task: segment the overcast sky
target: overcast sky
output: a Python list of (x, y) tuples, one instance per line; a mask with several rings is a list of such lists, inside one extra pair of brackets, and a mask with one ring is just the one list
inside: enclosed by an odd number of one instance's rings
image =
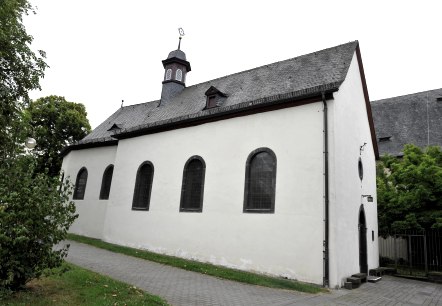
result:
[(337, 0), (313, 1), (256, 1), (225, 0), (221, 1), (74, 0), (30, 0), (37, 8), (37, 14), (29, 16), (24, 20), (27, 30), (34, 38), (33, 48), (46, 51), (49, 67), (41, 84), (43, 89), (30, 94), (33, 99), (53, 94), (64, 96), (67, 100), (85, 104), (91, 124), (94, 128), (119, 108), (123, 98), (125, 106), (160, 99), (164, 70), (161, 62), (178, 44), (178, 28), (182, 27), (186, 31), (181, 46), (193, 68), (186, 80), (187, 86), (219, 77), (294, 57), (355, 40), (359, 40), (370, 98), (374, 100), (438, 88), (442, 88), (442, 27), (441, 18), (442, 0), (416, 1), (341, 1)]

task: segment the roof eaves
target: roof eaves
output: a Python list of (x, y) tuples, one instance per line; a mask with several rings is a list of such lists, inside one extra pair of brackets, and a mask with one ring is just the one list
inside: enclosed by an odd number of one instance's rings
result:
[(59, 154), (62, 158), (67, 155), (70, 151), (88, 148), (98, 147), (113, 146), (118, 144), (118, 140), (111, 137), (106, 137), (104, 138), (98, 138), (87, 140), (83, 140), (76, 142), (71, 145), (64, 147)]
[(322, 92), (329, 93), (337, 91), (342, 83), (342, 81), (340, 81), (309, 88), (293, 92), (271, 96), (224, 107), (212, 108), (200, 111), (200, 112), (174, 118), (136, 126), (134, 127), (122, 130), (114, 135), (112, 137), (119, 139), (134, 137), (158, 128), (163, 126), (167, 126), (175, 124), (206, 119), (217, 116), (217, 117), (230, 114), (237, 112), (241, 112), (259, 108), (266, 106), (273, 105), (282, 104), (289, 101), (305, 99), (321, 94)]

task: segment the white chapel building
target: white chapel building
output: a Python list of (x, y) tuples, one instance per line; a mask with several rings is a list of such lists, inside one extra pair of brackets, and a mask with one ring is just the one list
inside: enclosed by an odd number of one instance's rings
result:
[(334, 287), (341, 286), (350, 275), (379, 267), (378, 249), (375, 162), (378, 152), (371, 111), (358, 42), (356, 41), (186, 87), (186, 75), (192, 70), (184, 52), (179, 49), (171, 52), (162, 62), (165, 70), (160, 100), (120, 108), (82, 140), (64, 149), (63, 172), (75, 182), (74, 198), (79, 216), (71, 228), (71, 232), (118, 244), (220, 265)]

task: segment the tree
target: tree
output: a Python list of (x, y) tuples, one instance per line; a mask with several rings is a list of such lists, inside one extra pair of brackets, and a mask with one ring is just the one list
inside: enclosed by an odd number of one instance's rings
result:
[(60, 184), (58, 177), (48, 176), (46, 172), (37, 171), (37, 160), (24, 150), (23, 142), (27, 132), (25, 116), (23, 116), (23, 110), (29, 103), (28, 91), (39, 88), (39, 82), (47, 66), (43, 59), (46, 55), (41, 50), (38, 57), (30, 48), (32, 36), (28, 35), (22, 23), (23, 15), (34, 11), (27, 0), (0, 0), (0, 7), (0, 295), (5, 288), (14, 290), (20, 288), (29, 280), (40, 275), (44, 269), (58, 266), (67, 252), (67, 246), (54, 251), (53, 246), (65, 238), (67, 230), (76, 217), (74, 202), (68, 201), (73, 185), (66, 181)]
[(54, 245), (65, 239), (67, 231), (77, 216), (75, 212), (75, 205), (69, 198), (73, 188), (68, 180), (61, 184), (59, 178), (36, 172), (36, 160), (30, 155), (21, 155), (0, 169), (0, 288), (18, 289), (31, 279), (40, 276), (45, 269), (59, 266), (67, 253), (67, 248), (54, 249)]
[(39, 81), (44, 75), (44, 71), (47, 65), (44, 61), (45, 53), (40, 50), (37, 55), (32, 51), (30, 47), (33, 37), (27, 33), (22, 21), (23, 15), (30, 12), (35, 13), (30, 3), (26, 0), (2, 0), (0, 3), (0, 161), (9, 155), (16, 147), (17, 138), (21, 136), (16, 133), (17, 125), (22, 107), (29, 102), (28, 91), (36, 89), (40, 89)]
[(42, 172), (48, 169), (50, 175), (58, 175), (61, 168), (62, 159), (60, 156), (60, 152), (63, 147), (81, 139), (89, 133), (91, 129), (85, 108), (83, 104), (66, 101), (64, 97), (56, 96), (47, 96), (31, 102), (24, 112), (25, 120), (32, 130), (28, 133), (33, 136), (37, 142), (37, 146), (34, 151), (38, 160), (38, 164), (37, 171)]
[(442, 152), (440, 148), (436, 146), (427, 148), (423, 150), (414, 145), (405, 145), (404, 150), (404, 155), (401, 159), (390, 156), (383, 157), (377, 168), (377, 183), (378, 205), (379, 231), (384, 232), (390, 230), (397, 231), (401, 230), (438, 228), (442, 227)]

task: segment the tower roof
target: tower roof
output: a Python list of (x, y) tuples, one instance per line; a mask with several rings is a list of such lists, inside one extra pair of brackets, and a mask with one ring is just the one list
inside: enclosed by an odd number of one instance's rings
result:
[(182, 50), (176, 49), (178, 50), (171, 51), (168, 56), (167, 59), (176, 58), (183, 60), (186, 60), (186, 56), (184, 52)]

